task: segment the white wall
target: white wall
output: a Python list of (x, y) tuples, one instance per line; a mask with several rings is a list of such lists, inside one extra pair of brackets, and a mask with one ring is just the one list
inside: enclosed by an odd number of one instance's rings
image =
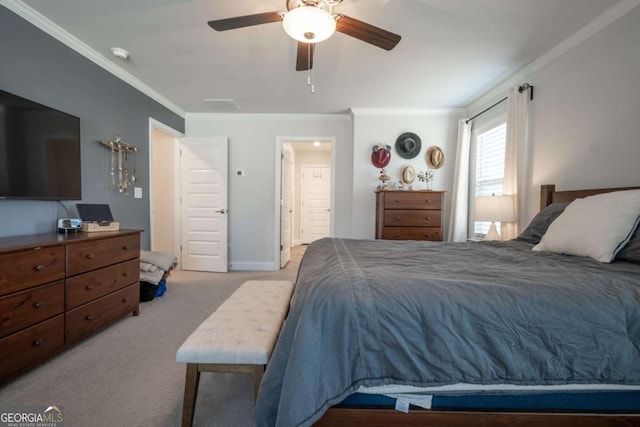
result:
[(532, 136), (534, 144), (532, 186), (534, 190), (542, 184), (554, 183), (561, 189), (640, 185), (640, 134), (637, 129), (640, 110), (640, 6), (636, 8), (616, 22), (569, 52), (547, 67), (534, 74), (531, 80), (536, 86), (536, 98), (533, 102), (533, 121)]
[[(229, 136), (229, 236), (231, 268), (235, 270), (266, 270), (279, 268), (279, 253), (275, 253), (275, 247), (276, 159), (276, 137), (292, 140), (308, 137), (323, 139), (335, 138), (336, 162), (336, 182), (334, 235), (340, 237), (349, 236), (351, 225), (351, 195), (353, 144), (352, 137), (353, 133), (351, 116), (347, 115), (255, 115), (233, 114), (189, 114), (186, 120), (186, 134), (191, 137), (221, 135)], [(236, 169), (246, 170), (246, 176), (235, 176)]]
[[(531, 103), (532, 177), (529, 186), (529, 219), (533, 217), (539, 208), (539, 186), (543, 184), (556, 184), (559, 190), (602, 187), (633, 186), (640, 185), (640, 135), (638, 131), (640, 107), (640, 7), (636, 7), (617, 20), (543, 67), (529, 73), (519, 75), (519, 83), (528, 82), (535, 86), (535, 97)], [(471, 114), (481, 109), (479, 105), (473, 105), (468, 108)]]
[[(355, 238), (375, 238), (375, 191), (378, 185), (379, 169), (371, 164), (371, 155), (373, 146), (382, 143), (392, 146), (391, 160), (385, 171), (393, 181), (399, 181), (402, 165), (411, 164), (417, 172), (427, 170), (426, 153), (430, 146), (438, 146), (443, 150), (445, 157), (444, 166), (436, 171), (432, 189), (448, 191), (445, 195), (445, 207), (443, 213), (444, 235), (447, 236), (450, 202), (456, 153), (458, 120), (464, 117), (463, 111), (425, 113), (381, 113), (354, 110), (353, 194), (352, 209), (352, 229), (351, 236)], [(412, 159), (405, 159), (399, 156), (395, 149), (395, 140), (404, 132), (413, 132), (421, 138), (422, 148), (418, 156)], [(415, 179), (414, 188), (426, 188), (424, 184)]]

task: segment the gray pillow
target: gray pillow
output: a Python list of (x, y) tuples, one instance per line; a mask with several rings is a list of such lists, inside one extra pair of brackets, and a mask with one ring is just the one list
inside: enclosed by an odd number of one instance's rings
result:
[(617, 260), (640, 264), (640, 226), (638, 226), (635, 231), (631, 238), (625, 247), (617, 254), (615, 259)]
[(565, 209), (569, 204), (569, 202), (564, 202), (560, 203), (554, 203), (546, 207), (542, 210), (534, 217), (529, 225), (515, 240), (527, 242), (533, 244), (538, 244), (550, 225)]

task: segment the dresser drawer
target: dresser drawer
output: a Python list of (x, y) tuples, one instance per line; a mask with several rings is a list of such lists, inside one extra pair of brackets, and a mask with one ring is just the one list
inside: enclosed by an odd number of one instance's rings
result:
[(64, 246), (53, 246), (55, 247), (36, 248), (29, 250), (0, 255), (0, 295), (6, 294), (57, 280), (65, 279), (65, 250)]
[(51, 317), (64, 311), (64, 282), (60, 281), (53, 284), (37, 287), (29, 290), (16, 293), (0, 298), (0, 338), (24, 328)]
[(384, 209), (430, 209), (439, 210), (442, 206), (442, 193), (418, 192), (384, 192)]
[(67, 276), (78, 274), (121, 262), (127, 260), (140, 257), (140, 237), (138, 233), (134, 235), (126, 236), (67, 245)]
[(441, 223), (441, 211), (417, 210), (384, 210), (384, 226), (407, 226), (430, 227), (440, 227)]
[(137, 283), (74, 309), (66, 312), (65, 316), (65, 332), (66, 344), (72, 344), (92, 334), (112, 322), (120, 318), (137, 310), (139, 303), (139, 286)]
[(81, 305), (125, 287), (139, 281), (140, 263), (137, 258), (125, 262), (84, 273), (67, 279), (67, 310), (73, 309)]
[(442, 240), (442, 233), (440, 227), (384, 227), (383, 232), (383, 239), (390, 240), (417, 240), (440, 241)]
[(53, 318), (6, 337), (0, 340), (0, 381), (3, 382), (16, 374), (49, 358), (55, 353), (61, 350), (64, 344), (64, 317), (62, 314)]

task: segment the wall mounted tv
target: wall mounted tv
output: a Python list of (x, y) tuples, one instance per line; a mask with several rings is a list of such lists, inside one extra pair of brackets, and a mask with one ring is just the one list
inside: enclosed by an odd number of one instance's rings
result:
[(15, 199), (60, 200), (81, 200), (81, 190), (80, 119), (74, 116), (23, 98), (0, 89), (0, 198)]

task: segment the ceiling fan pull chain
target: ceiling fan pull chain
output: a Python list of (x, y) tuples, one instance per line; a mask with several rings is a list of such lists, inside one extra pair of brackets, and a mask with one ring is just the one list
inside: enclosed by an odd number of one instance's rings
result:
[(308, 53), (307, 58), (308, 66), (307, 68), (308, 72), (307, 85), (311, 87), (311, 93), (315, 95), (315, 86), (313, 83), (312, 79), (313, 79), (311, 63), (311, 43), (307, 44)]

